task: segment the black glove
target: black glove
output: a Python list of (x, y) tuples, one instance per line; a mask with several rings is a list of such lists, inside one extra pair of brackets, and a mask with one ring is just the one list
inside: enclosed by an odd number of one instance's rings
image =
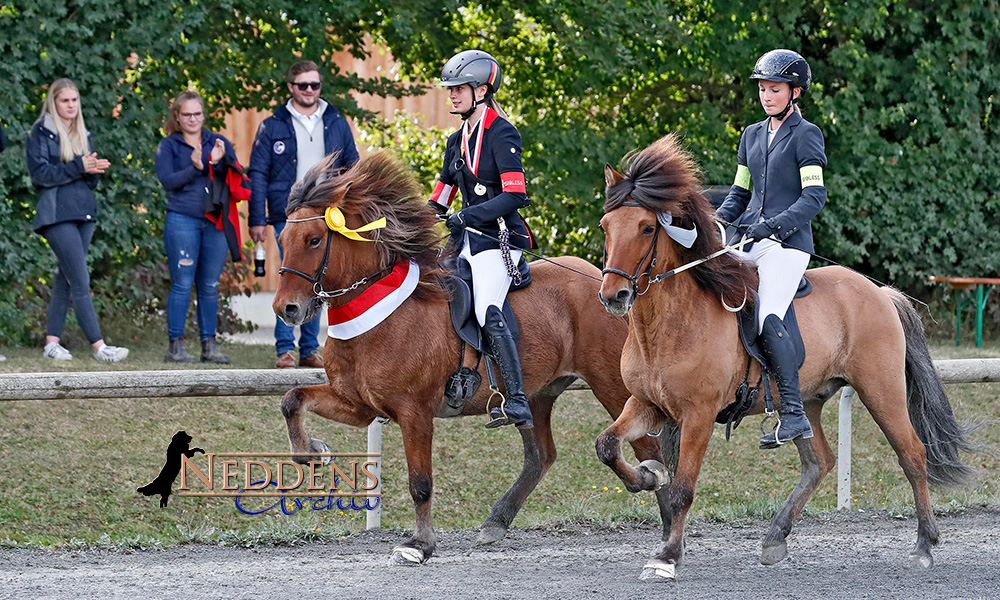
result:
[(466, 223), (461, 212), (457, 212), (449, 216), (446, 221), (446, 226), (454, 236), (458, 237), (463, 233), (466, 226)]
[(746, 232), (746, 237), (752, 242), (757, 242), (769, 237), (773, 234), (773, 230), (770, 224), (765, 221), (750, 226)]

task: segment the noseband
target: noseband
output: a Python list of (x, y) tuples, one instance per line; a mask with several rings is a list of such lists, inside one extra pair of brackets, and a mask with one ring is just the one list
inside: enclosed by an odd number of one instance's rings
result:
[[(313, 285), (313, 295), (322, 300), (342, 296), (370, 282), (374, 282), (391, 269), (384, 268), (372, 274), (365, 276), (348, 287), (329, 291), (323, 289), (322, 282), (327, 272), (330, 252), (334, 231), (333, 229), (328, 229), (328, 233), (325, 251), (321, 262), (315, 273), (311, 276), (301, 271), (288, 267), (283, 266), (279, 268), (278, 275), (289, 273), (301, 277)], [(316, 220), (326, 220), (325, 214), (301, 219), (288, 219), (286, 223), (297, 223)]]
[[(614, 274), (622, 277), (629, 281), (632, 287), (633, 294), (637, 296), (641, 296), (648, 292), (650, 286), (655, 282), (651, 277), (651, 272), (657, 262), (657, 242), (661, 227), (658, 220), (653, 238), (649, 247), (639, 262), (633, 274), (630, 275), (626, 272), (620, 269), (607, 266), (607, 256), (606, 243), (602, 263), (602, 275), (610, 274)], [(647, 285), (642, 292), (638, 292), (638, 280), (644, 276), (647, 278)], [(643, 207), (639, 202), (630, 201), (625, 201), (620, 206)], [(643, 270), (643, 266), (651, 254), (651, 259)], [(655, 281), (659, 281), (659, 276)]]

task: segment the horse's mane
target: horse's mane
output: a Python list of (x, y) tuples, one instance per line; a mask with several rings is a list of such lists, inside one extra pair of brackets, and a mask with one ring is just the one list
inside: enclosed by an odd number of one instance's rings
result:
[[(685, 263), (710, 255), (722, 248), (712, 214), (712, 207), (701, 191), (702, 186), (694, 160), (675, 134), (667, 134), (642, 151), (629, 152), (622, 160), (621, 168), (625, 179), (606, 188), (605, 213), (620, 207), (628, 198), (655, 213), (670, 212), (676, 225), (687, 228), (694, 224), (698, 231), (697, 239), (689, 250), (676, 243), (679, 259)], [(739, 305), (748, 294), (746, 290), (757, 289), (758, 279), (756, 271), (751, 264), (728, 252), (695, 267), (690, 271), (700, 287), (723, 297), (728, 304)]]
[(289, 196), (286, 208), (286, 216), (302, 207), (323, 208), (334, 206), (332, 199), (344, 196), (338, 205), (344, 212), (358, 214), (365, 223), (385, 217), (386, 227), (364, 234), (380, 241), (375, 246), (379, 252), (382, 266), (386, 267), (404, 259), (411, 259), (420, 266), (422, 278), (416, 292), (422, 296), (445, 293), (444, 275), (439, 256), (442, 237), (435, 227), (438, 218), (427, 205), (421, 189), (407, 167), (392, 154), (384, 150), (375, 150), (359, 160), (355, 165), (338, 176), (332, 176), (337, 155), (332, 154), (310, 169), (301, 181), (294, 186)]

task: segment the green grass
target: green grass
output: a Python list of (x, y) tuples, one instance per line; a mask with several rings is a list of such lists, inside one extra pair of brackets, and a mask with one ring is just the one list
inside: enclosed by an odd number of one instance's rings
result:
[[(287, 452), (288, 443), (277, 397), (4, 402), (0, 404), (0, 446), (4, 462), (0, 474), (0, 542), (9, 545), (151, 547), (201, 540), (241, 546), (268, 543), (290, 544), (344, 535), (364, 528), (364, 512), (303, 510), (293, 514), (243, 515), (229, 499), (171, 497), (169, 508), (159, 509), (156, 498), (144, 498), (134, 490), (153, 478), (162, 464), (164, 449), (174, 431), (184, 429), (208, 452)], [(569, 392), (556, 403), (554, 420), (559, 459), (526, 503), (514, 526), (547, 526), (570, 522), (605, 524), (659, 521), (651, 493), (629, 494), (594, 454), (594, 438), (611, 422), (589, 392)], [(482, 418), (436, 420), (434, 512), (436, 528), (477, 527), (520, 469), (520, 439), (513, 430), (485, 431)], [(693, 515), (730, 522), (771, 517), (799, 476), (797, 454), (789, 448), (765, 453), (757, 449), (757, 417), (747, 419), (727, 444), (720, 426), (712, 437), (693, 508)], [(862, 405), (855, 403), (852, 505), (857, 509), (912, 513), (912, 495), (892, 450)], [(166, 368), (161, 345), (133, 344), (133, 353), (124, 365), (101, 364), (79, 349), (77, 359), (67, 364), (41, 360), (41, 349), (3, 350), (9, 360), (0, 364), (0, 372)], [(412, 528), (414, 518), (406, 480), (406, 465), (398, 426), (386, 425), (383, 444), (383, 527)], [(995, 459), (968, 455), (967, 462), (983, 469), (981, 477), (966, 489), (933, 491), (936, 510), (944, 511), (980, 505), (1000, 505), (1000, 466)], [(994, 419), (1000, 384), (947, 385), (953, 406), (961, 421)], [(312, 435), (326, 441), (335, 452), (365, 452), (367, 433), (310, 415), (306, 425)], [(274, 352), (269, 346), (223, 345), (235, 368), (272, 368)], [(1000, 357), (1000, 346), (956, 348), (945, 339), (931, 348), (935, 358)], [(836, 508), (836, 473), (827, 477), (806, 510), (817, 512)], [(822, 423), (836, 449), (836, 400), (828, 403)], [(1000, 428), (989, 424), (973, 438), (1000, 449)]]

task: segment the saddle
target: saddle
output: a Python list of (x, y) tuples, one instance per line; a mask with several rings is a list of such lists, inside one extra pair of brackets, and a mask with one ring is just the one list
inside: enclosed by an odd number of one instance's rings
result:
[[(465, 344), (471, 347), (477, 352), (477, 358), (486, 357), (488, 374), (492, 383), (494, 377), (490, 357), (490, 350), (475, 315), (472, 288), (472, 273), (470, 265), (465, 261), (454, 257), (445, 262), (444, 266), (450, 273), (446, 281), (450, 296), (449, 307), (452, 324), (462, 343), (459, 354), (458, 369), (450, 376), (445, 388), (446, 408), (436, 416), (443, 417), (459, 416), (467, 401), (474, 395), (481, 383), (482, 379), (478, 372), (478, 359), (475, 369), (462, 365), (465, 352)], [(508, 297), (502, 307), (502, 312), (516, 344), (519, 342), (519, 327)], [(509, 291), (524, 289), (531, 283), (531, 274), (527, 261), (522, 256), (517, 266), (521, 276), (521, 283), (517, 285), (512, 284)]]
[[(770, 401), (770, 388), (766, 357), (758, 337), (759, 309), (759, 297), (756, 291), (751, 290), (754, 300), (752, 305), (746, 307), (736, 315), (740, 340), (749, 357), (744, 380), (737, 390), (735, 400), (721, 411), (716, 418), (717, 423), (726, 424), (726, 439), (729, 441), (731, 430), (737, 428), (741, 421), (755, 406), (760, 388), (764, 388), (765, 395)], [(782, 322), (792, 338), (799, 368), (805, 362), (805, 349), (797, 323), (793, 302), (789, 307)], [(752, 389), (748, 382), (751, 361), (757, 361), (761, 368), (761, 379)], [(804, 275), (793, 299), (805, 297), (812, 292), (812, 284)]]

